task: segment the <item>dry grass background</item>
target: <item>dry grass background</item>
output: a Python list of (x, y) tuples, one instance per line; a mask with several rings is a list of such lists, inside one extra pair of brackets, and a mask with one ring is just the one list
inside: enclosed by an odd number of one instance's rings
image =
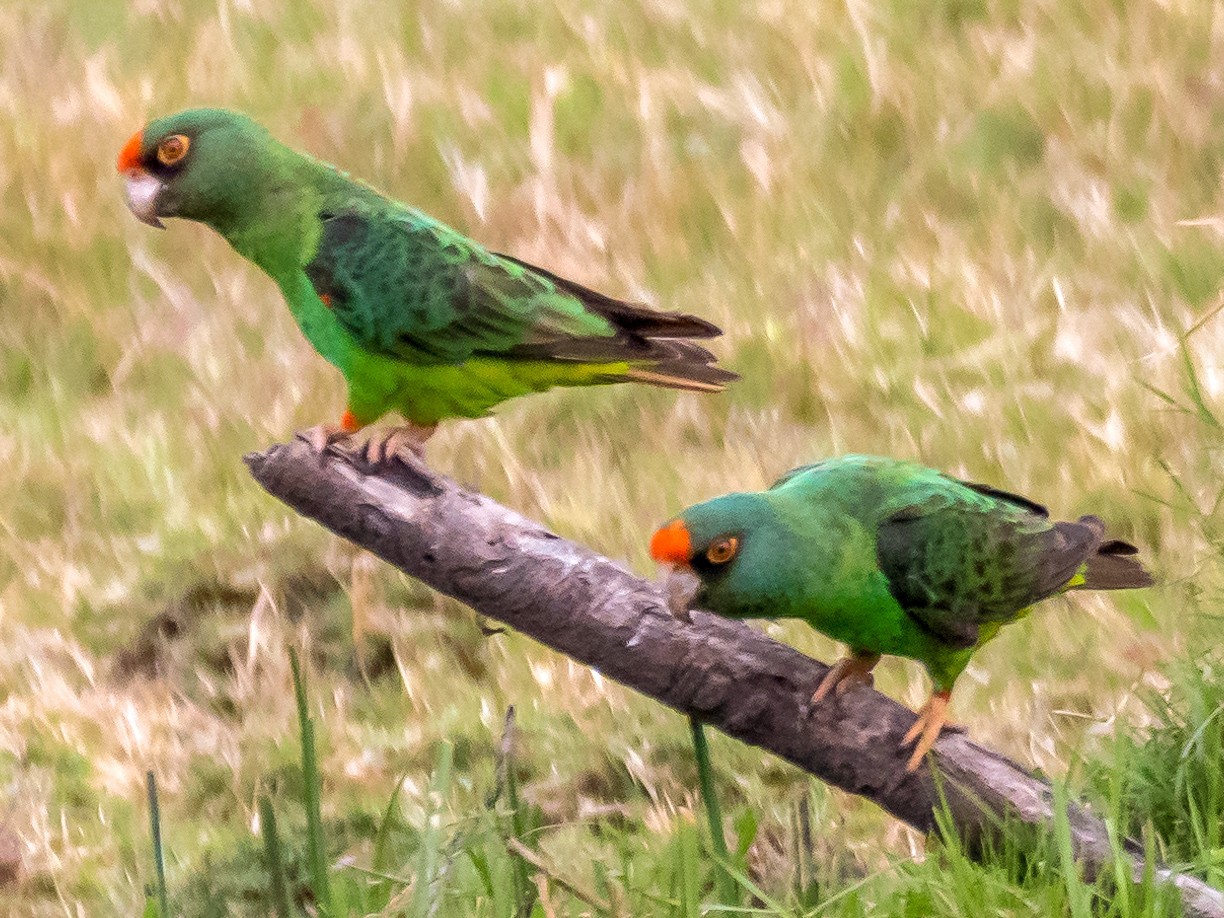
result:
[[(148, 118), (199, 103), (243, 108), (282, 137), (501, 249), (607, 291), (702, 314), (727, 330), (716, 350), (746, 380), (724, 396), (702, 397), (625, 387), (523, 398), (487, 421), (451, 423), (430, 445), (434, 465), (646, 573), (646, 535), (679, 507), (733, 488), (758, 488), (797, 463), (842, 451), (888, 452), (1032, 495), (1065, 517), (1091, 511), (1143, 547), (1165, 584), (1143, 594), (1054, 600), (980, 653), (959, 686), (955, 712), (979, 739), (1053, 774), (1107, 747), (1115, 724), (1143, 722), (1136, 691), (1164, 687), (1163, 664), (1217, 642), (1224, 347), (1219, 309), (1224, 247), (1217, 227), (1178, 223), (1224, 213), (1224, 5), (1212, 2), (714, 2), (376, 2), (6, 2), (0, 6), (0, 405), (0, 775), (7, 790), (0, 814), (23, 846), (25, 877), (0, 895), (8, 914), (135, 914), (148, 876), (142, 790), (146, 768), (161, 778), (172, 877), (191, 874), (253, 826), (255, 786), (292, 763), (295, 729), (284, 645), (310, 645), (333, 817), (376, 814), (402, 771), (409, 808), (420, 805), (436, 740), (456, 740), (471, 799), (479, 799), (506, 704), (519, 706), (530, 793), (559, 827), (544, 850), (599, 849), (592, 823), (621, 818), (662, 834), (693, 807), (686, 727), (680, 718), (513, 634), (485, 639), (469, 613), (378, 566), (267, 498), (246, 476), (239, 456), (340, 411), (341, 381), (303, 342), (272, 285), (199, 225), (152, 232), (125, 213), (112, 163), (119, 146)], [(869, 871), (921, 849), (920, 841), (862, 802), (820, 790), (825, 848)], [(778, 826), (807, 781), (762, 753), (715, 739), (724, 795)], [(390, 635), (383, 679), (354, 676), (349, 613), (368, 631)], [(917, 666), (891, 661), (881, 669), (880, 688), (916, 705), (927, 689)], [(767, 625), (771, 633), (827, 660), (836, 648), (800, 625)], [(160, 612), (163, 635), (141, 644), (140, 633)]]

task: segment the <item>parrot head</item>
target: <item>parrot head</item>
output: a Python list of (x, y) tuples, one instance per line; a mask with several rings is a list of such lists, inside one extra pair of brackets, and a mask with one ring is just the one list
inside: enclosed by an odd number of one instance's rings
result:
[(220, 228), (240, 217), (254, 192), (272, 175), (276, 165), (269, 154), (278, 146), (266, 130), (242, 114), (220, 109), (191, 109), (153, 121), (130, 138), (118, 156), (117, 169), (125, 178), (127, 206), (140, 221), (162, 228), (161, 217), (178, 217), (195, 220)]
[(698, 606), (728, 617), (744, 618), (770, 615), (778, 588), (777, 570), (784, 532), (766, 495), (759, 493), (737, 493), (723, 496), (689, 508), (654, 532), (650, 545), (651, 556), (668, 570), (665, 591), (670, 609), (675, 616), (687, 620), (689, 610)]

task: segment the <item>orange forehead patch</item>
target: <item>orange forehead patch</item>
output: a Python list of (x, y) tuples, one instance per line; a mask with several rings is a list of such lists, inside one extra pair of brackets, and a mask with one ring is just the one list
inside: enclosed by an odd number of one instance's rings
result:
[(143, 147), (143, 131), (138, 131), (129, 139), (120, 152), (117, 161), (117, 168), (120, 173), (124, 173), (141, 168), (141, 154)]
[(690, 534), (682, 520), (677, 519), (656, 531), (652, 537), (650, 545), (651, 555), (657, 562), (675, 564), (688, 564), (692, 556), (692, 544)]

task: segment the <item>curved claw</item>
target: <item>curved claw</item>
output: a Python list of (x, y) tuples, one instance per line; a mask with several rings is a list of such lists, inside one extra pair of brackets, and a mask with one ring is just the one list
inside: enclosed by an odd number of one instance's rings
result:
[(346, 429), (343, 425), (325, 424), (319, 424), (299, 433), (298, 436), (305, 440), (320, 457), (332, 443), (351, 437), (354, 431)]
[(880, 654), (861, 654), (855, 653), (840, 660), (830, 669), (813, 694), (811, 700), (812, 705), (820, 703), (833, 691), (839, 696), (857, 685), (871, 686), (875, 683), (871, 671), (880, 659)]
[(419, 458), (423, 459), (425, 443), (436, 430), (437, 424), (424, 427), (412, 424), (374, 433), (366, 444), (365, 455), (368, 462), (373, 465), (391, 461), (406, 447)]
[(908, 774), (914, 772), (935, 743), (946, 723), (950, 691), (938, 691), (932, 693), (931, 697), (919, 712), (915, 721), (902, 739), (902, 748), (918, 741), (908, 761), (905, 769)]
[(308, 442), (314, 451), (321, 457), (332, 443), (348, 438), (361, 429), (363, 425), (357, 420), (351, 410), (346, 410), (343, 415), (339, 424), (320, 424), (298, 433), (298, 436)]

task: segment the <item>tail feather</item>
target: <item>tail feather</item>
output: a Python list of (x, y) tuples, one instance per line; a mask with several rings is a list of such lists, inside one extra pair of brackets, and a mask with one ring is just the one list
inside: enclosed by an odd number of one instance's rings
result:
[[(1129, 543), (1117, 539), (1101, 542), (1086, 560), (1069, 588), (1103, 590), (1141, 588), (1153, 585), (1154, 579), (1137, 558), (1138, 549)], [(1098, 517), (1084, 516), (1079, 522), (1095, 531), (1099, 538), (1103, 536), (1104, 526)]]
[(688, 339), (707, 339), (721, 336), (722, 330), (712, 323), (693, 315), (676, 312), (660, 312), (639, 304), (616, 299), (519, 259), (499, 254), (499, 258), (518, 265), (549, 281), (560, 291), (576, 298), (590, 311), (608, 321), (615, 330), (614, 336), (552, 337), (542, 342), (526, 342), (512, 349), (510, 356), (522, 359), (564, 360), (586, 363), (628, 363), (629, 370), (601, 377), (610, 382), (631, 380), (669, 388), (708, 392), (722, 391), (727, 384), (741, 378), (736, 374), (713, 365), (717, 359), (710, 351)]
[(1109, 590), (1147, 587), (1153, 585), (1154, 579), (1138, 560), (1126, 555), (1098, 553), (1087, 560), (1083, 574), (1083, 582), (1074, 589), (1088, 589)]
[(1138, 554), (1139, 550), (1136, 546), (1121, 540), (1110, 540), (1102, 544), (1098, 549), (1098, 553), (1109, 555), (1130, 556)]
[(659, 365), (649, 368), (632, 368), (615, 378), (619, 380), (635, 381), (661, 387), (692, 391), (711, 392), (719, 392), (725, 390), (726, 383), (739, 379), (738, 375), (710, 366), (696, 366), (690, 365), (680, 366), (670, 371), (666, 365)]
[(607, 319), (622, 330), (646, 338), (658, 337), (681, 338), (711, 338), (721, 336), (722, 330), (712, 323), (693, 315), (676, 312), (661, 312), (642, 305), (608, 296), (555, 273), (512, 256), (496, 253), (497, 257), (515, 264), (548, 280), (560, 290), (578, 299), (588, 308)]
[(688, 341), (649, 339), (650, 351), (643, 362), (634, 364), (620, 378), (664, 387), (695, 391), (714, 392), (722, 391), (727, 384), (740, 378), (738, 374), (714, 365), (715, 357), (703, 347)]

